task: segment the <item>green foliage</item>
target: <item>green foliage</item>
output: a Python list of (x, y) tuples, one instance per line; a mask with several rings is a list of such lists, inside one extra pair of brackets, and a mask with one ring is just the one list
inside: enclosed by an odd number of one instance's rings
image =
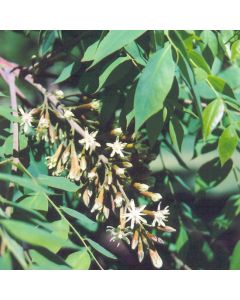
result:
[(136, 130), (138, 130), (145, 121), (150, 117), (161, 110), (163, 106), (164, 101), (171, 88), (173, 82), (174, 76), (175, 66), (172, 57), (171, 47), (169, 43), (164, 49), (161, 49), (152, 56), (148, 62), (138, 82), (134, 99), (134, 112), (136, 123)]
[(223, 99), (217, 99), (213, 101), (204, 109), (203, 114), (203, 135), (205, 139), (209, 136), (209, 135), (216, 127), (221, 120), (223, 116), (224, 110), (224, 102), (221, 100)]
[[(151, 259), (154, 268), (159, 265), (155, 251), (162, 257), (164, 269), (240, 269), (239, 225), (240, 205), (239, 131), (240, 63), (240, 31), (226, 30), (160, 30), (42, 31), (10, 31), (0, 32), (1, 41), (0, 50), (3, 59), (9, 59), (9, 67), (1, 63), (0, 102), (0, 269), (64, 269), (84, 270), (92, 268), (121, 269), (140, 266), (132, 259), (133, 237), (139, 234), (135, 248), (142, 268), (153, 268), (148, 264)], [(143, 217), (147, 219), (147, 229), (135, 224), (132, 230), (128, 220), (123, 227), (124, 219), (115, 201), (119, 193), (123, 196), (122, 211), (129, 213), (128, 199), (135, 199), (135, 205), (147, 204)], [(154, 192), (162, 195), (161, 210), (168, 206), (170, 214), (165, 226), (153, 226), (153, 217), (159, 206), (151, 197)], [(17, 98), (17, 108), (22, 107), (26, 115), (14, 107), (8, 82), (3, 75), (7, 71), (16, 76)], [(82, 146), (83, 135), (79, 135), (79, 131), (87, 128), (99, 144), (92, 152)], [(111, 155), (111, 144), (119, 140), (124, 145), (122, 151), (123, 157), (118, 153)], [(134, 183), (149, 185), (149, 190), (144, 186), (135, 188)], [(15, 69), (10, 62), (18, 63), (21, 68)], [(35, 85), (28, 81), (26, 75), (34, 79)], [(117, 177), (118, 167), (123, 174)], [(32, 119), (25, 120), (30, 112)], [(127, 199), (122, 192), (121, 187), (125, 192)], [(21, 76), (16, 75), (16, 69)]]

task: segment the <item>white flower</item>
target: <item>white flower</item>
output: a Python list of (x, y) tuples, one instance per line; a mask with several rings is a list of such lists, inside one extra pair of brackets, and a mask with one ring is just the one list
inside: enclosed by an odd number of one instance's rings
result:
[(147, 221), (141, 216), (146, 215), (141, 211), (143, 211), (146, 205), (144, 205), (140, 207), (136, 207), (135, 204), (134, 200), (132, 199), (129, 206), (127, 207), (128, 211), (128, 213), (125, 213), (126, 220), (126, 224), (129, 221), (131, 221), (131, 229), (135, 228), (134, 227), (134, 224), (147, 223)]
[(112, 237), (110, 240), (111, 243), (111, 241), (116, 242), (117, 240), (117, 248), (120, 244), (121, 239), (122, 240), (126, 242), (128, 244), (130, 244), (130, 239), (129, 241), (128, 236), (132, 234), (126, 227), (125, 231), (118, 226), (119, 227), (115, 228), (111, 226), (107, 226), (107, 230), (106, 231), (111, 233)]
[(74, 115), (70, 110), (66, 110), (64, 113), (64, 118), (68, 120), (71, 120), (74, 116)]
[(121, 155), (119, 156), (124, 157), (124, 153), (123, 155), (122, 151), (125, 147), (127, 144), (128, 143), (123, 143), (119, 141), (119, 137), (117, 137), (115, 142), (113, 143), (106, 143), (107, 146), (113, 149), (112, 150), (112, 151), (110, 156), (112, 157), (116, 154)]
[(24, 110), (20, 107), (19, 106), (19, 110), (21, 114), (21, 121), (20, 125), (23, 126), (23, 129), (26, 134), (29, 130), (31, 126), (32, 128), (33, 117), (31, 112), (24, 112)]
[(162, 226), (165, 227), (165, 223), (163, 222), (166, 222), (169, 214), (170, 213), (168, 208), (170, 207), (168, 206), (167, 206), (163, 209), (162, 210), (160, 209), (161, 203), (159, 203), (158, 207), (156, 212), (154, 212), (154, 219), (152, 225), (155, 226), (156, 222), (158, 226)]
[(160, 193), (152, 193), (151, 196), (152, 201), (156, 202), (161, 199), (162, 199), (162, 197)]
[(115, 199), (114, 198), (114, 203), (115, 203), (117, 208), (121, 207), (123, 202), (123, 198), (121, 193), (117, 193)]
[(80, 145), (81, 144), (85, 144), (85, 146), (86, 150), (90, 149), (90, 154), (97, 148), (95, 147), (99, 147), (101, 146), (97, 141), (96, 143), (96, 138), (95, 138), (98, 132), (99, 131), (97, 131), (90, 133), (88, 132), (88, 128), (85, 128), (85, 135), (83, 139), (79, 140)]

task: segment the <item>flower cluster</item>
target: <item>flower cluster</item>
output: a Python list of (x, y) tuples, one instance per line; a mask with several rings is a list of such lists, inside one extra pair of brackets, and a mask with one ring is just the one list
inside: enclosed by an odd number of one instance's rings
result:
[[(166, 225), (169, 214), (169, 207), (161, 207), (162, 194), (152, 191), (151, 187), (145, 181), (149, 174), (146, 164), (151, 159), (146, 144), (141, 144), (140, 139), (127, 132), (123, 132), (121, 128), (113, 127), (108, 133), (100, 131), (98, 122), (92, 122), (93, 113), (96, 118), (99, 110), (99, 100), (93, 100), (75, 107), (64, 107), (61, 103), (61, 109), (57, 109), (45, 101), (42, 106), (29, 112), (25, 112), (20, 108), (22, 129), (27, 135), (31, 127), (35, 132), (36, 142), (47, 142), (49, 147), (50, 155), (46, 157), (46, 163), (51, 174), (55, 176), (65, 176), (79, 185), (78, 197), (96, 218), (100, 222), (110, 222), (114, 217), (118, 222), (117, 227), (107, 226), (107, 231), (110, 232), (112, 242), (116, 242), (118, 246), (122, 241), (131, 244), (131, 249), (137, 249), (139, 263), (144, 259), (145, 253), (149, 254), (153, 265), (157, 268), (161, 268), (162, 260), (156, 248), (156, 244), (163, 244), (163, 240), (156, 234), (152, 233), (154, 229), (160, 232), (171, 232), (175, 229)], [(138, 200), (140, 196), (148, 200), (146, 205), (139, 205)], [(61, 100), (65, 95), (61, 93), (55, 93), (56, 99)], [(131, 194), (130, 200), (126, 194)], [(91, 115), (88, 120), (88, 111)], [(72, 127), (72, 122), (77, 125)], [(77, 131), (78, 125), (81, 131)], [(84, 115), (81, 114), (84, 109)], [(157, 208), (155, 202), (158, 202)]]

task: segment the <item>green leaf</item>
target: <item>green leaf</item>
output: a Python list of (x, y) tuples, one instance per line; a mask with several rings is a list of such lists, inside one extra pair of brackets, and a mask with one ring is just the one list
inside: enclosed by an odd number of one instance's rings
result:
[(87, 238), (84, 240), (88, 241), (89, 244), (97, 251), (103, 255), (109, 258), (113, 259), (117, 259), (117, 257), (109, 251), (107, 250), (99, 244), (92, 240), (88, 238)]
[(178, 66), (179, 67), (181, 76), (191, 92), (194, 102), (198, 116), (200, 117), (202, 116), (202, 112), (201, 101), (198, 89), (197, 89), (195, 84), (195, 80), (192, 67), (190, 63), (190, 60), (184, 44), (183, 40), (181, 36), (181, 31), (174, 30), (170, 30), (172, 31), (169, 31), (169, 36), (171, 40), (171, 41), (178, 50), (180, 54), (179, 58), (177, 62)]
[(237, 146), (238, 142), (238, 136), (234, 128), (231, 125), (224, 129), (224, 130), (219, 139), (218, 146), (218, 151), (222, 167), (224, 165), (226, 161), (228, 161), (231, 157)]
[(0, 93), (0, 97), (8, 97), (6, 95), (1, 92)]
[(221, 78), (213, 75), (209, 75), (208, 78), (208, 80), (213, 87), (216, 91), (228, 96), (234, 99), (235, 97), (233, 92), (230, 86)]
[(71, 76), (79, 70), (80, 65), (74, 62), (64, 68), (57, 79), (52, 83), (54, 84), (59, 83), (64, 81), (71, 77)]
[(0, 203), (7, 204), (5, 205), (11, 206), (15, 208), (17, 209), (15, 210), (19, 210), (25, 213), (30, 215), (32, 217), (45, 221), (44, 215), (43, 217), (42, 214), (38, 212), (27, 208), (22, 206), (21, 204), (11, 201), (9, 201), (5, 199), (0, 195)]
[(96, 51), (93, 63), (92, 63), (91, 67), (95, 65), (103, 59), (118, 50), (124, 47), (136, 39), (140, 36), (146, 31), (142, 30), (111, 30), (113, 31), (109, 31), (107, 35), (103, 38), (98, 47)]
[(62, 219), (55, 221), (51, 223), (52, 231), (53, 229), (53, 234), (65, 240), (67, 240), (68, 239), (69, 231), (70, 230), (69, 225), (67, 221), (63, 219)]
[(207, 45), (210, 49), (214, 57), (215, 56), (218, 54), (218, 43), (217, 38), (213, 31), (207, 30), (203, 30), (203, 31), (200, 36), (205, 45)]
[(143, 57), (144, 50), (135, 42), (133, 42), (124, 47), (125, 49), (129, 54), (139, 65), (146, 66), (146, 62), (144, 58)]
[(134, 108), (136, 124), (135, 125), (135, 130), (137, 131), (145, 121), (153, 115), (160, 111), (163, 107), (164, 101), (170, 90), (172, 86), (174, 77), (175, 69), (175, 64), (172, 58), (171, 46), (168, 43), (165, 48), (157, 51), (149, 60), (141, 75), (139, 80), (137, 86), (134, 99)]
[(49, 258), (45, 256), (39, 252), (33, 249), (32, 248), (29, 252), (30, 255), (32, 260), (33, 265), (31, 268), (31, 269), (50, 270), (70, 270), (71, 268), (62, 260), (57, 256), (53, 254), (47, 256), (51, 256)]
[(167, 109), (165, 106), (162, 110), (151, 117), (146, 121), (146, 127), (149, 140), (151, 147), (154, 145), (163, 128), (167, 115)]
[(1, 105), (0, 108), (0, 116), (1, 116), (8, 120), (12, 122), (17, 122), (18, 120), (18, 118), (14, 117), (13, 117), (11, 108), (6, 106)]
[(196, 81), (200, 81), (205, 80), (208, 78), (208, 74), (201, 68), (197, 67), (195, 68), (194, 69), (194, 70)]
[(81, 213), (77, 211), (70, 208), (65, 207), (61, 206), (61, 208), (65, 213), (74, 218), (77, 219), (77, 223), (83, 227), (87, 230), (91, 232), (96, 232), (98, 228), (98, 223), (97, 223), (90, 219), (88, 217)]
[(52, 51), (55, 40), (58, 35), (56, 31), (45, 31), (43, 35), (43, 36), (39, 50), (40, 57), (41, 56), (43, 56), (49, 52)]
[(71, 254), (67, 257), (66, 261), (73, 269), (78, 270), (88, 270), (90, 267), (91, 263), (91, 259), (89, 254), (87, 250), (85, 249), (80, 250), (82, 251), (78, 251)]
[(218, 157), (215, 158), (205, 163), (200, 167), (198, 171), (199, 177), (196, 178), (196, 182), (197, 186), (196, 192), (199, 189), (208, 190), (206, 189), (212, 188), (216, 186), (224, 180), (228, 176), (232, 169), (233, 164), (231, 160), (228, 160), (222, 167), (221, 165)]
[(120, 57), (115, 60), (109, 65), (106, 68), (99, 77), (99, 84), (97, 90), (94, 92), (98, 92), (102, 87), (109, 77), (112, 72), (121, 64), (129, 60), (129, 58), (127, 57)]
[(208, 136), (216, 127), (221, 120), (223, 116), (224, 112), (224, 103), (222, 99), (217, 99), (208, 104), (207, 107), (204, 109), (202, 117), (203, 119), (203, 137), (206, 139)]
[(13, 239), (4, 231), (3, 233), (2, 231), (2, 236), (5, 242), (7, 247), (11, 253), (12, 253), (15, 258), (24, 269), (28, 268), (27, 267), (27, 263), (26, 262), (23, 248)]
[(78, 249), (78, 247), (69, 240), (65, 240), (45, 230), (39, 228), (33, 225), (28, 224), (21, 221), (9, 220), (1, 220), (0, 222), (9, 233), (16, 238), (30, 244), (37, 246), (43, 247), (53, 252), (55, 248), (67, 248)]
[(176, 251), (179, 252), (183, 249), (184, 245), (187, 243), (188, 239), (188, 235), (183, 225), (181, 225), (178, 237), (176, 241), (175, 248), (176, 246)]
[(64, 177), (59, 177), (43, 175), (41, 175), (37, 177), (37, 180), (40, 184), (45, 185), (51, 187), (69, 192), (76, 192), (80, 187), (68, 179)]
[(1, 256), (0, 257), (0, 270), (12, 270), (12, 259), (10, 253), (8, 251), (4, 251), (6, 252)]
[[(51, 233), (58, 237), (64, 240), (66, 240), (68, 239), (69, 231), (69, 225), (67, 221), (63, 219), (62, 219), (55, 221), (51, 223), (52, 230), (54, 231)], [(61, 246), (57, 245), (55, 246), (53, 246), (52, 249), (53, 252), (56, 253), (61, 249)]]
[(15, 183), (15, 184), (19, 185), (36, 192), (47, 192), (45, 193), (49, 192), (47, 191), (42, 187), (36, 183), (31, 179), (30, 178), (22, 177), (14, 175), (7, 174), (1, 173), (0, 174), (0, 180), (11, 182)]
[(240, 57), (240, 40), (238, 40), (234, 42), (231, 47), (231, 60), (234, 61), (238, 60)]
[(88, 61), (94, 60), (95, 54), (99, 44), (99, 40), (98, 40), (95, 42), (86, 49), (88, 50), (86, 50), (82, 59), (83, 62)]
[(240, 241), (238, 241), (234, 248), (232, 255), (230, 258), (230, 269), (233, 270), (240, 270)]
[(183, 143), (184, 131), (181, 122), (176, 118), (171, 118), (171, 119), (169, 123), (169, 131), (172, 142), (178, 149), (180, 151), (181, 151), (182, 141)]
[(190, 50), (192, 51), (189, 51), (189, 57), (195, 67), (196, 66), (202, 68), (206, 73), (211, 74), (211, 71), (207, 63), (203, 57), (204, 56), (202, 56), (195, 51), (194, 50)]
[(43, 211), (48, 211), (48, 200), (45, 194), (40, 192), (39, 193), (33, 194), (29, 196), (28, 196), (18, 203), (22, 206), (26, 208), (31, 209)]
[[(13, 136), (11, 133), (5, 140), (4, 144), (2, 146), (1, 152), (5, 155), (12, 155), (13, 153)], [(28, 145), (28, 139), (24, 134), (20, 134), (19, 137), (19, 146), (20, 150), (24, 150)]]
[(214, 256), (214, 253), (207, 242), (205, 241), (204, 240), (202, 247), (202, 249), (201, 249), (204, 254), (209, 262), (213, 260)]

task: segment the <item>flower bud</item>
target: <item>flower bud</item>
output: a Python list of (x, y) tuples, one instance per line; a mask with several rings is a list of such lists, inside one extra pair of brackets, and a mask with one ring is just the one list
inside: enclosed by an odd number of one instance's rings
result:
[(116, 136), (120, 136), (122, 133), (122, 129), (120, 128), (116, 128), (114, 129), (109, 133), (112, 135)]
[(156, 202), (157, 201), (161, 199), (162, 199), (162, 197), (160, 193), (152, 193), (152, 198), (151, 196), (152, 201)]
[(92, 191), (87, 188), (86, 188), (84, 192), (83, 193), (82, 198), (84, 203), (88, 208), (90, 200), (90, 199), (92, 195)]
[(69, 110), (65, 110), (64, 114), (64, 118), (68, 120), (71, 120), (74, 116), (74, 114)]
[(132, 163), (125, 161), (123, 162), (122, 163), (123, 167), (128, 168), (129, 168), (133, 167)]
[(116, 194), (116, 198), (115, 196), (114, 202), (117, 208), (121, 207), (123, 202), (123, 198), (121, 193), (119, 192)]
[(153, 249), (149, 249), (149, 252), (150, 256), (153, 266), (159, 269), (162, 267), (163, 263), (161, 258), (155, 248), (153, 251)]
[(138, 230), (135, 230), (134, 234), (133, 235), (131, 246), (132, 250), (136, 249), (136, 248), (138, 244), (139, 234)]
[(54, 93), (58, 100), (60, 100), (64, 98), (65, 96), (63, 91), (61, 90), (56, 90)]
[(82, 171), (85, 171), (87, 167), (87, 163), (86, 160), (85, 155), (82, 155), (80, 159), (80, 167)]
[(93, 181), (95, 177), (96, 178), (97, 177), (97, 173), (93, 170), (88, 173), (88, 177), (89, 181)]
[(161, 194), (157, 193), (155, 193), (147, 191), (140, 191), (140, 193), (146, 197), (150, 198), (152, 201), (156, 202), (161, 199), (162, 199), (162, 198)]
[(176, 229), (170, 226), (163, 226), (165, 227), (161, 226), (158, 226), (157, 229), (162, 231), (172, 233), (170, 232), (175, 232), (176, 230)]
[(149, 187), (147, 184), (137, 183), (137, 182), (133, 184), (134, 189), (135, 188), (140, 192), (144, 192), (148, 191)]
[(101, 106), (101, 102), (99, 100), (95, 100), (91, 102), (91, 109), (95, 110), (99, 110)]
[(116, 175), (117, 175), (121, 177), (125, 177), (125, 168), (121, 168), (115, 165), (113, 167), (114, 171), (115, 169)]

